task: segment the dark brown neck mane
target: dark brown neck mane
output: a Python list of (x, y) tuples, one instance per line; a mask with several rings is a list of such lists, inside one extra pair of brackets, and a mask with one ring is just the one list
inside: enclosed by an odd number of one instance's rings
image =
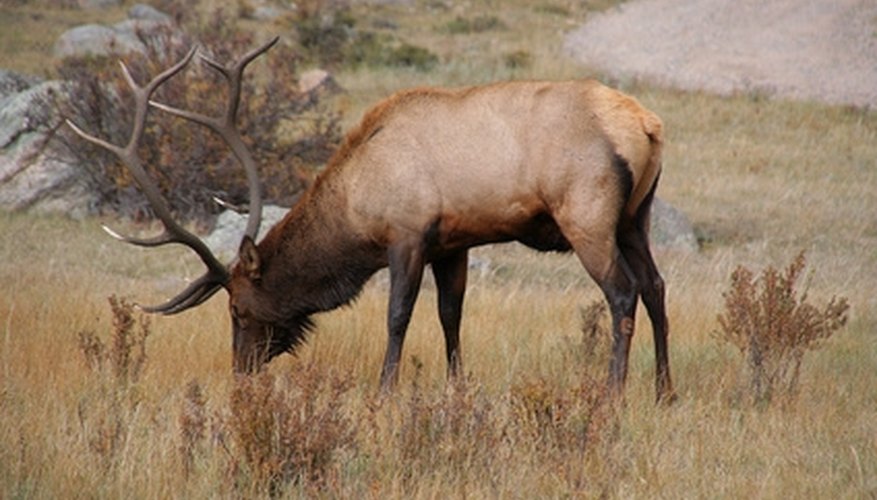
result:
[(262, 287), (265, 293), (273, 299), (276, 313), (284, 319), (326, 311), (345, 305), (355, 299), (367, 280), (379, 269), (385, 265), (385, 257), (376, 244), (358, 237), (345, 217), (343, 194), (335, 190), (326, 188), (327, 183), (318, 181), (315, 185), (266, 236), (259, 246), (259, 252), (263, 262)]

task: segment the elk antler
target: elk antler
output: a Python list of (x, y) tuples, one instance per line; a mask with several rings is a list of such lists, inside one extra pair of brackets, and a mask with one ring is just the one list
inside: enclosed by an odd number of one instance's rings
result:
[(201, 59), (224, 75), (229, 85), (228, 105), (223, 117), (215, 118), (174, 108), (149, 100), (156, 89), (187, 66), (196, 52), (198, 47), (193, 47), (182, 60), (153, 78), (148, 84), (142, 87), (136, 83), (124, 63), (120, 63), (124, 76), (134, 95), (135, 103), (135, 117), (130, 139), (125, 147), (119, 147), (85, 132), (71, 121), (67, 120), (68, 126), (82, 138), (108, 150), (117, 156), (128, 169), (143, 192), (165, 230), (153, 238), (139, 238), (124, 236), (105, 226), (104, 230), (115, 238), (138, 246), (151, 247), (174, 243), (185, 245), (195, 251), (207, 267), (207, 272), (193, 282), (176, 296), (161, 305), (141, 308), (148, 312), (157, 312), (170, 315), (198, 305), (205, 301), (229, 281), (229, 272), (227, 266), (221, 263), (201, 239), (185, 229), (173, 219), (170, 208), (152, 179), (146, 174), (136, 150), (143, 133), (149, 105), (209, 127), (222, 137), (246, 171), (249, 186), (250, 202), (250, 212), (245, 235), (255, 239), (259, 228), (261, 216), (261, 192), (256, 165), (239, 132), (235, 126), (241, 91), (242, 75), (245, 68), (250, 62), (273, 46), (279, 38), (275, 38), (248, 53), (232, 65), (226, 67), (202, 55)]

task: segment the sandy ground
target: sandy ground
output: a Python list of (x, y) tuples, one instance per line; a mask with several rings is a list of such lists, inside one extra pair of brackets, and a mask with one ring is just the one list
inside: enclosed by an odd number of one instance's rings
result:
[(877, 109), (877, 0), (632, 0), (617, 8), (595, 16), (566, 38), (566, 49), (582, 62), (616, 78), (633, 78), (690, 90), (703, 90), (719, 93), (750, 92), (788, 98), (814, 100)]

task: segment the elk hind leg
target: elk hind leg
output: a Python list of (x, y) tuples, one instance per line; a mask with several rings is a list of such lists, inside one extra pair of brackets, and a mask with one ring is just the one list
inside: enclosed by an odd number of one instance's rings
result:
[(449, 379), (462, 374), (462, 361), (459, 340), (459, 335), (462, 310), (467, 278), (468, 254), (465, 250), (432, 262), (432, 271), (437, 285), (439, 315), (445, 338), (448, 373)]
[(648, 233), (645, 225), (644, 218), (639, 218), (631, 229), (619, 235), (619, 241), (622, 253), (627, 261), (629, 262), (639, 284), (639, 292), (646, 308), (652, 325), (656, 359), (656, 397), (659, 402), (669, 403), (675, 399), (670, 376), (668, 344), (668, 334), (669, 330), (665, 306), (665, 283), (657, 268), (649, 247)]
[(632, 336), (634, 332), (635, 314), (638, 296), (635, 276), (616, 243), (615, 235), (609, 232), (601, 238), (568, 238), (581, 262), (589, 274), (597, 283), (604, 295), (611, 311), (613, 344), (608, 377), (609, 390), (617, 395), (621, 394), (626, 379), (628, 368), (628, 360)]

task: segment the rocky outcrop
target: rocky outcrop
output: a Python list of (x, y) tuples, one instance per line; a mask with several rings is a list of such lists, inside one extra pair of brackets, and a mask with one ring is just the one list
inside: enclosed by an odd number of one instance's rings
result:
[(169, 16), (147, 5), (138, 4), (129, 9), (128, 19), (110, 26), (91, 24), (74, 27), (61, 35), (56, 42), (53, 50), (54, 56), (60, 59), (71, 57), (120, 55), (134, 53), (146, 55), (148, 51), (141, 38), (162, 35), (174, 37), (182, 37)]
[[(70, 85), (59, 81), (44, 81), (35, 77), (0, 70), (0, 208), (7, 210), (29, 210), (39, 212), (59, 212), (78, 217), (95, 212), (99, 198), (89, 187), (85, 167), (57, 139), (58, 128), (62, 122), (57, 105), (69, 97)], [(181, 36), (168, 16), (146, 5), (135, 5), (130, 10), (128, 19), (112, 26), (90, 25), (76, 27), (62, 34), (55, 46), (55, 54), (60, 58), (94, 55), (120, 55), (133, 52), (143, 54), (147, 51), (143, 41), (147, 37)], [(91, 2), (94, 9), (103, 6), (101, 2)]]
[(682, 212), (659, 198), (655, 198), (652, 205), (650, 238), (653, 245), (659, 248), (689, 252), (696, 252), (700, 247), (692, 225), (686, 215)]
[(56, 95), (65, 92), (65, 83), (57, 81), (40, 81), (36, 78), (3, 71), (0, 75), (0, 134), (0, 207), (9, 210), (30, 209), (39, 212), (61, 212), (76, 217), (85, 215), (93, 209), (96, 200), (82, 180), (82, 173), (77, 161), (50, 143), (53, 135), (52, 124), (60, 120), (52, 106)]
[[(213, 253), (223, 259), (228, 260), (236, 256), (247, 222), (247, 215), (230, 210), (226, 210), (218, 217), (213, 230), (204, 240)], [(288, 211), (288, 208), (271, 205), (264, 205), (262, 212), (262, 218), (258, 239), (262, 238), (269, 229), (282, 219)]]
[(143, 20), (167, 23), (173, 23), (171, 16), (160, 11), (151, 6), (144, 4), (135, 4), (128, 10), (128, 18), (134, 20)]
[(112, 7), (119, 6), (122, 2), (122, 0), (77, 0), (77, 3), (80, 8), (89, 9), (96, 9)]

